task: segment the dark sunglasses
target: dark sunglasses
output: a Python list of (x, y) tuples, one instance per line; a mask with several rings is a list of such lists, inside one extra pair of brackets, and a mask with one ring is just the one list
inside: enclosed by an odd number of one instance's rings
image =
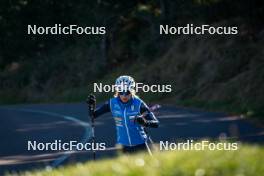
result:
[(130, 95), (132, 93), (129, 91), (125, 91), (123, 92), (119, 92), (118, 91), (119, 95), (126, 96)]

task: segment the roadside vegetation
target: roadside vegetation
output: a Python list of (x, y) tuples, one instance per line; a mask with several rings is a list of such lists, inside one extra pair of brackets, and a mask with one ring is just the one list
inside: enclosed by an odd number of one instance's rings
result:
[[(202, 1), (158, 1), (152, 0), (147, 2), (133, 1), (129, 2), (122, 0), (117, 2), (99, 1), (76, 2), (76, 4), (69, 0), (59, 3), (49, 0), (39, 3), (28, 1), (19, 1), (11, 3), (1, 3), (1, 29), (6, 32), (1, 33), (0, 64), (0, 104), (52, 102), (75, 102), (84, 101), (86, 97), (92, 90), (92, 83), (97, 82), (112, 84), (117, 76), (128, 73), (138, 81), (147, 84), (173, 84), (173, 93), (147, 94), (139, 94), (150, 102), (158, 102), (217, 110), (242, 114), (249, 117), (257, 117), (262, 120), (264, 116), (264, 51), (264, 34), (262, 18), (264, 14), (264, 7), (259, 2), (251, 1), (206, 0)], [(25, 36), (26, 28), (25, 24), (38, 24), (44, 26), (53, 25), (58, 22), (63, 25), (74, 24), (106, 26), (108, 35), (102, 36), (64, 36), (60, 38), (52, 36)], [(166, 24), (178, 26), (183, 26), (187, 24), (208, 24), (216, 26), (239, 26), (239, 34), (230, 36), (211, 36), (207, 35), (199, 36), (192, 35), (188, 36), (159, 36), (159, 24)], [(97, 94), (99, 100), (104, 101), (109, 94)]]
[(99, 160), (95, 162), (80, 163), (51, 170), (49, 167), (45, 170), (37, 170), (20, 173), (6, 174), (9, 176), (13, 175), (20, 176), (64, 176), (70, 176), (74, 175), (83, 176), (102, 176), (106, 175), (113, 176), (119, 175), (138, 176), (144, 175), (149, 176), (221, 176), (229, 175), (236, 176), (262, 176), (264, 171), (263, 161), (264, 163), (264, 148), (259, 146), (250, 145), (242, 145), (238, 150), (234, 151), (175, 151), (154, 153), (154, 159), (145, 153), (129, 156), (121, 156), (117, 158), (103, 160)]

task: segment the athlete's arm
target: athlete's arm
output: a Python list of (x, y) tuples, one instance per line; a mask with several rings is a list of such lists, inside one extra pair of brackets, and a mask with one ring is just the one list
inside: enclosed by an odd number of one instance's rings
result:
[(146, 113), (146, 115), (144, 117), (146, 120), (144, 124), (144, 126), (148, 127), (157, 128), (159, 124), (159, 122), (153, 113), (150, 111), (148, 106), (144, 103), (142, 103), (140, 107), (140, 112), (141, 114)]
[(96, 109), (94, 112), (94, 117), (96, 118), (101, 115), (106, 113), (110, 112), (110, 106), (109, 101), (106, 101), (104, 104), (97, 108)]

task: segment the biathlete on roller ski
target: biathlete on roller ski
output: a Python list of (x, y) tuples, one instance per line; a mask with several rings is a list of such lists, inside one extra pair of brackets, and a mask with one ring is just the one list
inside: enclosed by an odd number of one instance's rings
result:
[(150, 149), (147, 142), (149, 137), (145, 131), (145, 127), (158, 128), (159, 122), (153, 113), (143, 100), (142, 100), (136, 95), (135, 88), (135, 82), (133, 78), (129, 76), (121, 76), (116, 79), (115, 86), (115, 92), (114, 97), (107, 101), (101, 106), (95, 109), (96, 99), (94, 95), (88, 95), (87, 101), (90, 113), (91, 117), (94, 118), (92, 121), (104, 113), (111, 112), (113, 117), (115, 121), (117, 137), (117, 144), (121, 145), (123, 153), (131, 153), (144, 150), (148, 150), (151, 153)]

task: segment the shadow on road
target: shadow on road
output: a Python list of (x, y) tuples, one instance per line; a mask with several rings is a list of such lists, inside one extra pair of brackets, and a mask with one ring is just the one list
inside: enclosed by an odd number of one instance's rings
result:
[[(85, 133), (84, 127), (81, 123), (88, 123), (86, 104), (59, 104), (57, 105), (34, 105), (14, 106), (7, 108), (6, 107), (0, 108), (0, 122), (1, 126), (0, 131), (1, 142), (0, 151), (0, 176), (6, 171), (21, 171), (29, 169), (44, 168), (48, 166), (52, 166), (55, 162), (60, 163), (57, 165), (73, 163), (84, 162), (92, 159), (92, 153), (89, 151), (74, 151), (70, 152), (60, 151), (27, 151), (27, 141), (52, 142), (55, 140), (61, 140), (66, 142), (71, 140), (82, 141)], [(157, 143), (164, 141), (175, 142), (190, 139), (196, 140), (209, 139), (215, 140), (224, 139), (229, 139), (233, 141), (240, 141), (250, 143), (254, 143), (263, 144), (264, 140), (264, 129), (256, 126), (243, 119), (239, 116), (230, 116), (223, 113), (215, 113), (198, 111), (172, 107), (163, 107), (157, 115), (160, 121), (160, 128), (149, 130), (152, 139)], [(113, 157), (117, 155), (115, 148), (115, 124), (109, 113), (97, 119), (95, 132), (96, 136), (96, 142), (102, 142), (106, 143), (107, 150), (103, 151), (97, 152), (98, 159)], [(41, 113), (22, 112), (17, 109), (24, 108), (60, 114), (65, 114), (77, 118), (79, 123)]]

